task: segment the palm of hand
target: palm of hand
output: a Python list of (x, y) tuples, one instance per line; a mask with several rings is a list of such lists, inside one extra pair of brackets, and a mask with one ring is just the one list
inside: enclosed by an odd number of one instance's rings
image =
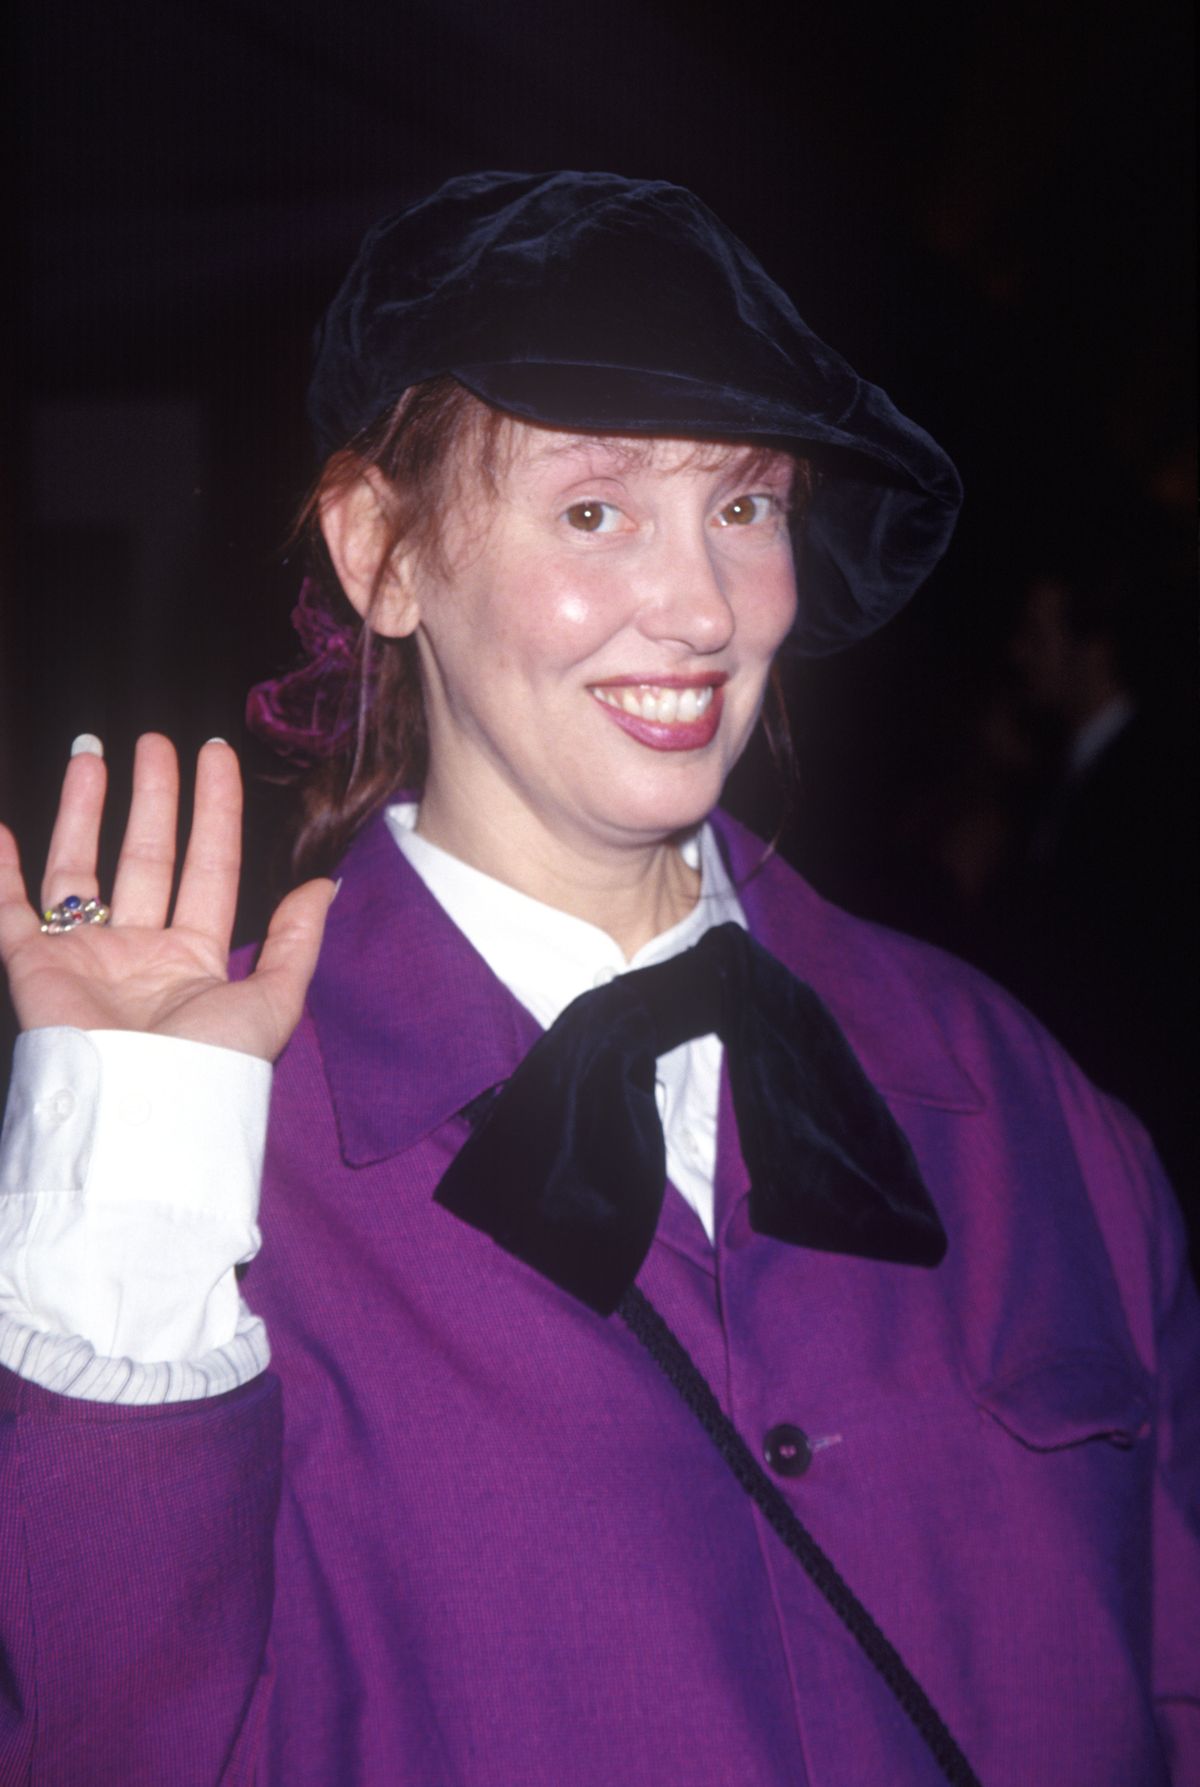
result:
[(287, 1040), (286, 1014), (257, 1010), (259, 989), (228, 982), (222, 957), (207, 938), (174, 927), (169, 931), (89, 927), (71, 935), (66, 949), (58, 938), (32, 937), (13, 952), (7, 964), (13, 1002), (23, 1028), (62, 1025), (83, 1029), (129, 1029), (206, 1041), (252, 1053), (276, 1054)]
[[(113, 894), (111, 926), (82, 925), (64, 935), (46, 935), (25, 896), (15, 842), (0, 826), (0, 947), (17, 1016), (24, 1029), (62, 1024), (82, 1029), (128, 1029), (201, 1041), (272, 1059), (281, 1051), (297, 1021), (315, 962), (331, 890), (329, 882), (312, 882), (286, 896), (273, 919), (256, 969), (244, 981), (229, 982), (226, 970), (240, 859), (241, 788), (235, 756), (224, 744), (210, 743), (200, 753), (193, 824), (172, 922), (168, 923), (179, 777), (169, 741), (150, 734), (138, 743), (131, 808)], [(43, 905), (51, 905), (72, 891), (86, 897), (96, 892), (96, 852), (106, 780), (101, 759), (86, 755), (71, 759), (42, 884)]]

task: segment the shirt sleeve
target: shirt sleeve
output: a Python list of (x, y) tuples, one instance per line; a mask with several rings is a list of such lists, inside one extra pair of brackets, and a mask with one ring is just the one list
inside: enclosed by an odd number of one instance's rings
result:
[(141, 1404), (183, 1401), (226, 1392), (258, 1375), (269, 1361), (265, 1330), (239, 1297), (235, 1268), (258, 1250), (257, 1208), (271, 1079), (267, 1061), (200, 1043), (124, 1031), (33, 1030), (19, 1037), (0, 1150), (0, 1364), (49, 1390), (94, 1401)]

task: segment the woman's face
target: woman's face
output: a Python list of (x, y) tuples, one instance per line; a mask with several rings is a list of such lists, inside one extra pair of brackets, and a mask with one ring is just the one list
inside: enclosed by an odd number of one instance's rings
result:
[(460, 494), (445, 533), (445, 569), (416, 569), (411, 582), (431, 748), (423, 812), (455, 811), (457, 822), (536, 841), (536, 836), (591, 854), (598, 848), (658, 842), (700, 821), (713, 807), (758, 718), (771, 661), (794, 620), (796, 594), (787, 510), (795, 467), (787, 456), (706, 443), (579, 436), (514, 423), (513, 450), (494, 496)]

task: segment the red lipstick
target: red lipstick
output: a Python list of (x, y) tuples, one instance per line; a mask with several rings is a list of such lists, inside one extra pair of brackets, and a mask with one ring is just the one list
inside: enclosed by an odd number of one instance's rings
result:
[(592, 690), (614, 690), (712, 689), (712, 700), (704, 711), (693, 720), (651, 721), (599, 698), (595, 704), (628, 735), (649, 748), (661, 751), (685, 751), (702, 749), (711, 743), (719, 727), (723, 703), (723, 685), (728, 680), (725, 672), (713, 672), (697, 676), (665, 675), (651, 679), (621, 678), (608, 679), (591, 685)]

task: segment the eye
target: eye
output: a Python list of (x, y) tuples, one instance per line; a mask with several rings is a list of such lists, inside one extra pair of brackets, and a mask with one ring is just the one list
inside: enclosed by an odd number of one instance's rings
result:
[(621, 511), (612, 504), (590, 499), (572, 504), (565, 512), (565, 518), (569, 526), (579, 531), (587, 533), (609, 533), (615, 531), (621, 518)]
[(776, 511), (776, 501), (772, 496), (764, 494), (744, 494), (735, 498), (720, 510), (716, 518), (718, 525), (724, 527), (744, 527), (769, 519)]

